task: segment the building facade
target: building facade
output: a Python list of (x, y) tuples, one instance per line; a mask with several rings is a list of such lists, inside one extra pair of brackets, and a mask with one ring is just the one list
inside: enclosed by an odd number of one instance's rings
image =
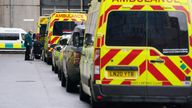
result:
[(88, 1), (90, 0), (0, 0), (0, 27), (7, 27), (22, 28), (27, 31), (30, 30), (31, 30), (35, 31), (37, 22), (40, 15), (48, 15), (56, 11), (86, 11), (88, 8)]
[(0, 27), (7, 27), (22, 28), (27, 31), (30, 30), (35, 30), (37, 20), (40, 15), (40, 1), (38, 0), (0, 0)]

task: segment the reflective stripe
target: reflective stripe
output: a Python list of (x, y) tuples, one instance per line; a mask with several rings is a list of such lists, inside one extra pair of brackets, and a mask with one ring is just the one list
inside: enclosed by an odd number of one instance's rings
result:
[(192, 58), (190, 56), (186, 56), (184, 57), (180, 57), (192, 70)]
[(11, 43), (5, 43), (5, 48), (13, 48), (13, 44)]
[(156, 5), (153, 5), (150, 7), (154, 10), (164, 10), (164, 8), (160, 6)]
[(165, 64), (170, 70), (173, 74), (175, 74), (176, 77), (181, 81), (185, 81), (185, 75), (173, 62), (167, 57), (160, 57), (165, 60)]
[(111, 49), (106, 55), (102, 57), (101, 62), (101, 68), (103, 68), (111, 59), (112, 58), (121, 50), (117, 49)]
[(163, 81), (168, 81), (168, 80), (158, 69), (157, 70), (155, 66), (148, 61), (148, 69), (151, 74), (158, 80)]
[(120, 65), (129, 65), (140, 53), (144, 50), (134, 50), (130, 52), (119, 64)]
[(0, 43), (0, 48), (5, 48), (5, 43)]
[(51, 39), (50, 44), (58, 43), (56, 42), (61, 38), (59, 37), (53, 37), (55, 38)]
[(130, 9), (133, 10), (140, 10), (145, 6), (143, 5), (135, 5)]
[(13, 46), (13, 48), (21, 48), (21, 44), (19, 43), (14, 43)]

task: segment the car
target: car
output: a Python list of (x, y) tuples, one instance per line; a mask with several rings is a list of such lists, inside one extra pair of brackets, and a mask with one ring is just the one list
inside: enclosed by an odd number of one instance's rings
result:
[(79, 67), (81, 52), (83, 44), (84, 36), (85, 26), (83, 25), (77, 25), (74, 30), (70, 39), (69, 40), (68, 45), (66, 45), (63, 51), (63, 56), (61, 60), (62, 60), (61, 65), (63, 68), (63, 69), (60, 74), (61, 78), (61, 84), (62, 86), (66, 86), (66, 91), (69, 92), (74, 92), (78, 90), (77, 85), (79, 84), (80, 78), (80, 71)]

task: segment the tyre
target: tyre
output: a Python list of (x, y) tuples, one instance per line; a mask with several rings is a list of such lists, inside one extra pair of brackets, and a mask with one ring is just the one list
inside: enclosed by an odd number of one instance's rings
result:
[(54, 72), (57, 73), (58, 73), (58, 69), (56, 65), (54, 68)]
[(68, 76), (66, 79), (66, 91), (69, 92), (76, 92), (77, 91), (77, 87), (76, 83), (72, 82), (70, 78)]
[(52, 60), (48, 58), (47, 59), (47, 63), (48, 65), (52, 65)]
[(63, 72), (61, 72), (61, 86), (64, 87), (66, 86), (66, 81), (65, 76)]
[(80, 95), (80, 100), (86, 102), (90, 102), (90, 98), (89, 95), (88, 95), (83, 91), (82, 84), (80, 84), (79, 95), (80, 93), (79, 97)]
[(56, 70), (55, 69), (55, 68), (52, 63), (52, 71)]
[(58, 77), (61, 82), (61, 72), (62, 71), (58, 70)]
[(35, 59), (40, 59), (41, 57), (39, 55), (35, 55)]

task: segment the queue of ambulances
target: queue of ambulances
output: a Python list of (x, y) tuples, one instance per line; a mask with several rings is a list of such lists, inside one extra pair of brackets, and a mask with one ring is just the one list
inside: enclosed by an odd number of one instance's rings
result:
[(24, 43), (24, 36), (26, 33), (23, 29), (19, 28), (0, 28), (0, 51), (23, 51), (25, 50)]
[(46, 31), (47, 37), (46, 35), (45, 41), (43, 53), (43, 56), (44, 60), (48, 62), (48, 64), (51, 64), (52, 62), (52, 51), (54, 47), (59, 41), (61, 36), (66, 35), (67, 35), (71, 34), (75, 26), (81, 24), (85, 22), (87, 18), (86, 14), (83, 12), (57, 12), (50, 15), (50, 17), (49, 22), (47, 28), (47, 33)]
[(169, 103), (192, 103), (192, 77), (192, 29), (191, 22), (192, 24), (190, 9), (190, 0), (92, 0), (91, 3), (88, 14), (88, 19), (86, 23), (85, 40), (82, 52), (80, 66), (80, 74), (81, 78), (80, 89), (80, 100), (88, 100), (91, 96), (91, 102), (93, 107), (97, 107), (103, 103), (108, 102), (146, 102)]

